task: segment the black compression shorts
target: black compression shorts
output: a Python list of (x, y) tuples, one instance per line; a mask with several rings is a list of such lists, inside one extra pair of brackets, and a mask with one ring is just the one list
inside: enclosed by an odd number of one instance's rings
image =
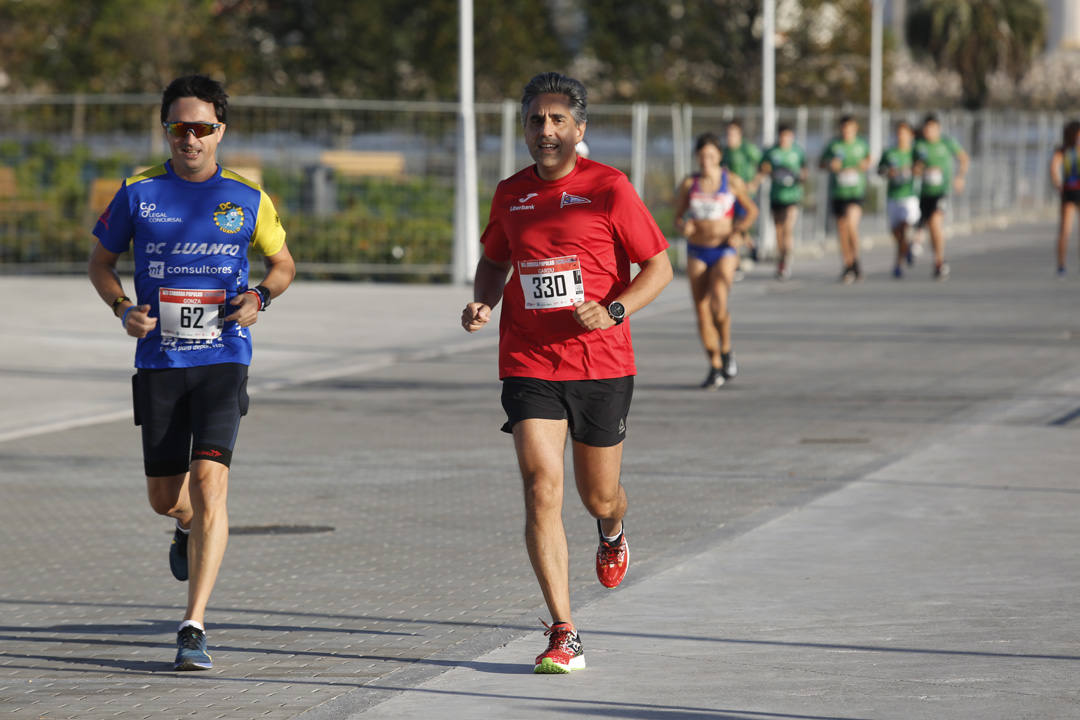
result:
[(845, 216), (849, 207), (853, 205), (861, 207), (863, 203), (863, 198), (846, 199), (834, 198), (831, 201), (831, 207), (834, 217), (840, 218)]
[(599, 380), (553, 381), (519, 377), (503, 378), (502, 403), (508, 419), (501, 429), (509, 434), (517, 422), (527, 419), (539, 419), (568, 420), (571, 437), (576, 441), (594, 447), (608, 447), (620, 444), (625, 439), (627, 418), (633, 394), (633, 376)]
[(921, 196), (919, 200), (920, 208), (920, 214), (919, 227), (925, 227), (929, 222), (931, 217), (934, 213), (939, 211), (944, 212), (946, 208), (947, 202), (945, 196)]
[(135, 424), (141, 426), (145, 472), (151, 478), (187, 473), (191, 460), (211, 460), (229, 467), (241, 417), (248, 411), (247, 378), (248, 366), (236, 362), (184, 368), (154, 369), (139, 369), (132, 379)]

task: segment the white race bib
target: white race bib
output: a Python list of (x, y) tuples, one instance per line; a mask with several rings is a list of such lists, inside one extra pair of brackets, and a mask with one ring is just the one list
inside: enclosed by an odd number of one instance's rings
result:
[(937, 186), (943, 184), (944, 180), (944, 174), (942, 168), (932, 167), (927, 167), (924, 172), (924, 184), (932, 186)]
[(225, 313), (224, 305), (226, 296), (225, 289), (183, 289), (159, 288), (159, 307), (161, 332), (163, 336), (188, 340), (210, 340), (220, 337)]
[(841, 171), (837, 176), (837, 184), (842, 187), (854, 187), (860, 185), (860, 173), (857, 169), (849, 168)]
[(585, 301), (585, 296), (579, 260), (575, 255), (549, 259), (519, 261), (517, 269), (523, 291), (526, 309), (532, 310), (570, 307)]

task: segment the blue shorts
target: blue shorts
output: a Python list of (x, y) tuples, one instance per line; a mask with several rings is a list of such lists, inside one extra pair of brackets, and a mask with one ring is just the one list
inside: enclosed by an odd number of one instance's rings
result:
[(688, 257), (703, 261), (709, 269), (724, 257), (737, 255), (737, 251), (735, 247), (726, 242), (716, 247), (704, 247), (687, 242), (687, 251)]

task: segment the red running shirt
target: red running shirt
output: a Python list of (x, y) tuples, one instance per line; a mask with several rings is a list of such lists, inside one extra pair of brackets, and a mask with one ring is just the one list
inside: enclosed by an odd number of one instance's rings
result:
[(486, 257), (498, 263), (511, 262), (514, 270), (505, 287), (500, 325), (499, 377), (525, 377), (559, 381), (615, 378), (636, 374), (629, 321), (605, 330), (587, 331), (573, 319), (574, 302), (595, 301), (606, 307), (630, 284), (630, 263), (644, 261), (665, 250), (669, 244), (625, 175), (617, 169), (580, 157), (570, 174), (554, 182), (540, 179), (534, 165), (499, 183), (493, 199), (489, 221), (481, 239)]

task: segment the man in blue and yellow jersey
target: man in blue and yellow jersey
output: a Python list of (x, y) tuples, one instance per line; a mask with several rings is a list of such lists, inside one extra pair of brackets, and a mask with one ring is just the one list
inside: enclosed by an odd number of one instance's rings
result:
[[(177, 520), (169, 563), (177, 580), (189, 580), (187, 610), (178, 630), (176, 670), (208, 669), (213, 666), (206, 645), (204, 614), (229, 538), (226, 503), (229, 469), (241, 416), (247, 413), (247, 372), (252, 353), (251, 327), (274, 298), (285, 291), (295, 276), (295, 265), (285, 242), (285, 233), (270, 198), (259, 186), (217, 165), (216, 150), (226, 131), (227, 96), (220, 83), (196, 74), (175, 79), (164, 91), (160, 114), (172, 159), (126, 179), (93, 230), (97, 240), (89, 264), (89, 277), (99, 295), (112, 309), (127, 334), (138, 339), (133, 380), (134, 420), (141, 427), (144, 463), (151, 508)], [(121, 254), (133, 247), (136, 302), (126, 296), (115, 267)], [(248, 247), (265, 256), (267, 272), (260, 285), (249, 286)]]

